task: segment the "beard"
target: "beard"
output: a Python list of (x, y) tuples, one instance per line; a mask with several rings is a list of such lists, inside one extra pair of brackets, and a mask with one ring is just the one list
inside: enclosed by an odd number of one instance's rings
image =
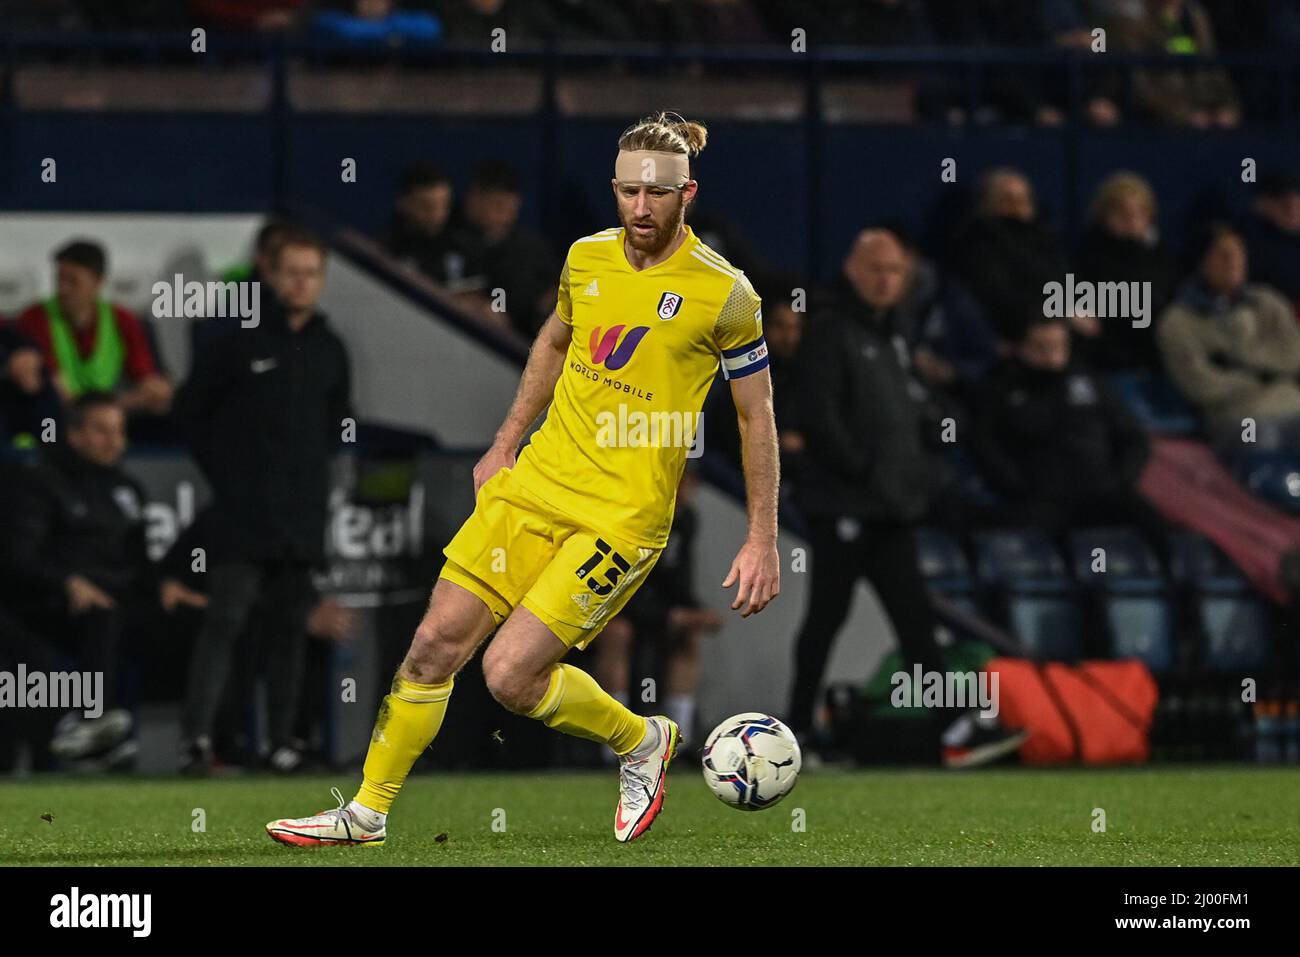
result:
[(653, 232), (643, 235), (632, 228), (634, 223), (651, 223), (654, 217), (645, 217), (638, 219), (620, 212), (620, 219), (625, 231), (626, 240), (631, 247), (644, 254), (653, 256), (665, 250), (677, 235), (684, 221), (685, 207), (679, 195), (679, 204), (674, 212), (668, 213), (662, 222), (655, 221)]

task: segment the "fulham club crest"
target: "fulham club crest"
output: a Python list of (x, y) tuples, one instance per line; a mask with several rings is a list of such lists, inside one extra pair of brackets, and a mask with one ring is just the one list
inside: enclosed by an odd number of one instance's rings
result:
[(669, 320), (675, 317), (679, 312), (683, 302), (682, 298), (679, 294), (671, 292), (664, 292), (661, 296), (658, 306), (657, 313), (661, 320)]

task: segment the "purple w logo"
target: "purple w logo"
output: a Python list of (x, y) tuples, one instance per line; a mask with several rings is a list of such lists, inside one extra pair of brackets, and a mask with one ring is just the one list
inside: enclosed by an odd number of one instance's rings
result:
[(589, 346), (593, 364), (602, 364), (611, 371), (616, 371), (624, 367), (630, 360), (635, 350), (650, 328), (646, 326), (634, 327), (628, 331), (622, 342), (615, 346), (626, 325), (618, 325), (609, 328), (602, 337), (600, 327), (593, 329), (590, 339)]

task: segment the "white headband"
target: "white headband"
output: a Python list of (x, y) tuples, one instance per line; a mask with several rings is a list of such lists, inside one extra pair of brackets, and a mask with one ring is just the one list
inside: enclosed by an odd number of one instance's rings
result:
[(615, 165), (615, 179), (621, 183), (679, 187), (690, 180), (689, 159), (687, 154), (646, 150), (627, 151), (619, 150)]

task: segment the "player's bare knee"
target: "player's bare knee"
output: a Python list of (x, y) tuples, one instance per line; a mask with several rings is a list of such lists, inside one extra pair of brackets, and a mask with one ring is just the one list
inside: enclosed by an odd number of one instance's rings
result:
[(485, 684), (495, 700), (510, 711), (522, 714), (532, 710), (545, 692), (545, 684), (550, 674), (538, 674), (536, 669), (517, 659), (508, 648), (494, 642), (487, 649), (483, 658)]

